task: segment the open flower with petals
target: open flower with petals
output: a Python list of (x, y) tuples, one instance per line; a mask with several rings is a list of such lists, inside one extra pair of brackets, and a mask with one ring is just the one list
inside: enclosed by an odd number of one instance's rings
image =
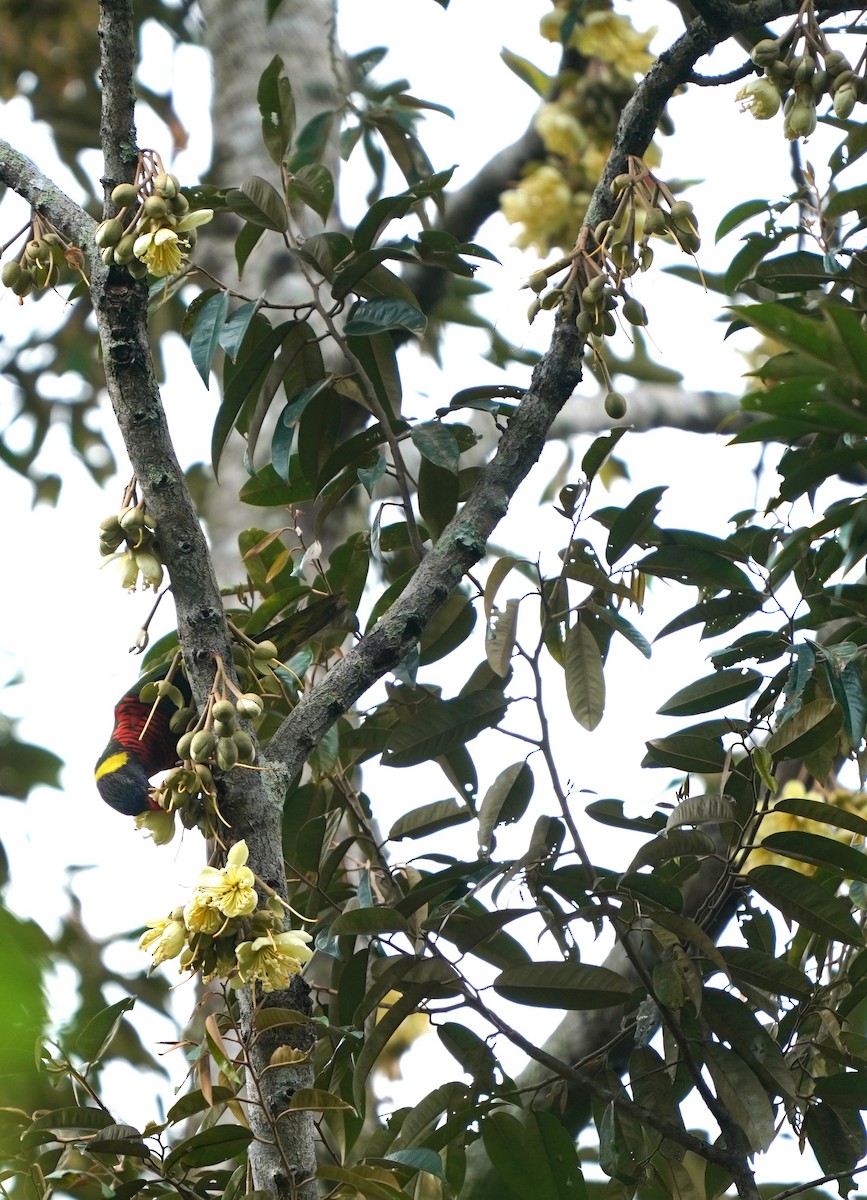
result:
[(216, 907), (212, 906), (207, 896), (197, 890), (184, 909), (183, 914), (186, 927), (191, 933), (202, 933), (212, 936), (219, 932), (226, 923), (226, 918)]
[(648, 48), (656, 32), (655, 27), (643, 32), (636, 30), (629, 18), (611, 11), (598, 10), (587, 13), (577, 25), (569, 42), (586, 58), (598, 58), (607, 63), (623, 78), (632, 80), (636, 74), (645, 74), (655, 58)]
[(749, 111), (753, 117), (759, 120), (769, 119), (776, 115), (780, 107), (781, 100), (779, 92), (770, 80), (766, 78), (761, 78), (746, 85), (739, 90), (735, 99), (741, 103), (741, 111)]
[(146, 266), (151, 275), (160, 278), (180, 272), (184, 266), (190, 250), (190, 242), (182, 235), (211, 220), (213, 216), (213, 210), (202, 209), (188, 213), (172, 226), (164, 225), (139, 235), (133, 244), (133, 255)]
[(165, 961), (177, 957), (186, 944), (186, 930), (180, 915), (180, 910), (175, 910), (169, 917), (149, 922), (147, 930), (140, 940), (139, 949), (151, 951), (155, 966)]
[(248, 857), (248, 849), (245, 841), (239, 841), (229, 851), (226, 865), (220, 869), (210, 867), (204, 868), (199, 877), (197, 891), (207, 904), (217, 909), (227, 917), (239, 917), (251, 914), (257, 908), (258, 896), (254, 887), (255, 877), (252, 871), (245, 865)]
[(138, 814), (135, 818), (135, 825), (137, 829), (143, 830), (151, 836), (156, 846), (167, 845), (173, 839), (175, 832), (175, 817), (174, 812), (158, 809), (150, 809), (143, 813)]
[(306, 943), (311, 942), (311, 936), (302, 930), (262, 936), (251, 942), (242, 942), (236, 948), (238, 973), (232, 981), (232, 986), (239, 987), (255, 981), (260, 982), (264, 991), (278, 990), (286, 986), (291, 975), (300, 973), (304, 965), (313, 955)]

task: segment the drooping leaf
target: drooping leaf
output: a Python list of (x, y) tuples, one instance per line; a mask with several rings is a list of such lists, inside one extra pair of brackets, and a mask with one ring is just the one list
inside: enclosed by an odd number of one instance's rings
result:
[(219, 346), (229, 307), (229, 292), (221, 289), (209, 298), (198, 310), (190, 344), (190, 351), (193, 362), (207, 389), (210, 385), (210, 372), (213, 358)]
[(508, 824), (519, 820), (525, 813), (534, 789), (534, 776), (526, 760), (504, 768), (484, 796), (479, 813), (478, 841), (481, 852), (488, 852), (492, 845), (493, 830), (500, 824)]
[(362, 301), (353, 307), (344, 329), (346, 336), (365, 337), (396, 329), (404, 329), (417, 336), (421, 336), (427, 324), (424, 314), (416, 307), (405, 300), (387, 296)]
[(269, 156), (276, 166), (280, 167), (290, 149), (295, 129), (295, 105), (289, 80), (283, 73), (283, 61), (279, 56), (275, 56), (260, 76), (257, 95), (257, 100), (262, 122), (262, 138)]
[(249, 177), (236, 189), (230, 189), (226, 197), (227, 203), (233, 212), (251, 224), (283, 233), (288, 229), (288, 214), (283, 200), (273, 186), (261, 177), (254, 175)]
[(595, 638), (585, 622), (580, 621), (569, 630), (566, 637), (564, 664), (567, 696), (572, 714), (581, 726), (590, 731), (597, 727), (602, 718), (605, 701), (605, 686), (601, 653)]

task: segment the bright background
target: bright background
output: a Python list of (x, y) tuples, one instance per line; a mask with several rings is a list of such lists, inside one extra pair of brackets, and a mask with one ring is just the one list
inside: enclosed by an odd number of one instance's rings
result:
[[(82, 903), (85, 922), (98, 938), (139, 926), (180, 903), (202, 860), (199, 839), (189, 836), (159, 851), (101, 803), (92, 782), (92, 765), (111, 730), (113, 705), (139, 670), (126, 652), (152, 600), (121, 592), (114, 568), (100, 569), (96, 527), (117, 507), (130, 471), (108, 407), (105, 425), (121, 468), (116, 483), (100, 494), (68, 451), (64, 431), (53, 431), (39, 465), (64, 476), (59, 508), (30, 510), (30, 485), (7, 472), (0, 473), (0, 545), (5, 577), (0, 682), (24, 672), (24, 683), (3, 690), (0, 708), (21, 720), (20, 737), (54, 749), (66, 762), (63, 793), (40, 788), (26, 805), (0, 800), (4, 839), (14, 868), (9, 906), (52, 929), (68, 881)], [(498, 149), (520, 136), (537, 108), (537, 97), (500, 62), (501, 44), (554, 71), (559, 49), (534, 35), (548, 1), (452, 0), (447, 12), (431, 0), (344, 0), (339, 39), (349, 53), (382, 43), (391, 47), (378, 78), (408, 77), (413, 93), (452, 106), (456, 121), (432, 114), (422, 128), (422, 140), (436, 168), (460, 164), (452, 184), (460, 187)], [(577, 792), (622, 798), (636, 812), (669, 795), (667, 773), (642, 771), (643, 739), (675, 728), (653, 713), (675, 689), (709, 671), (706, 647), (689, 631), (655, 645), (651, 663), (615, 637), (607, 671), (608, 713), (592, 736), (577, 726), (569, 714), (560, 672), (551, 672), (548, 685), (558, 757)], [(690, 193), (703, 231), (700, 266), (711, 272), (731, 259), (735, 237), (714, 248), (713, 233), (721, 216), (740, 199), (783, 196), (791, 189), (788, 152), (779, 120), (760, 124), (737, 110), (734, 86), (690, 90), (670, 103), (677, 136), (663, 141), (663, 177), (698, 181)], [(619, 445), (632, 477), (606, 494), (597, 485), (587, 509), (625, 503), (645, 487), (667, 482), (660, 524), (706, 528), (724, 537), (729, 516), (770, 491), (757, 482), (757, 449), (725, 446), (725, 438), (662, 431), (628, 437)], [(684, 373), (687, 388), (741, 392), (746, 364), (731, 342), (724, 345), (719, 298), (667, 276), (655, 266), (634, 288), (650, 314), (651, 353)], [(177, 111), (190, 133), (189, 146), (171, 167), (187, 184), (206, 170), (210, 155), (208, 66), (204, 53), (186, 47), (174, 54), (167, 35), (153, 27), (145, 40), (144, 79), (154, 89), (174, 88)], [(450, 333), (442, 371), (410, 347), (402, 353), (409, 414), (427, 418), (461, 387), (494, 382), (525, 383), (528, 371), (514, 366), (505, 376), (480, 359), (485, 339), (471, 330)], [(511, 341), (541, 350), (547, 345), (553, 321), (547, 313), (527, 327), (528, 292), (521, 288), (536, 263), (509, 245), (516, 232), (495, 216), (476, 238), (499, 256), (503, 265), (483, 264), (478, 276), (494, 288), (483, 309)], [(495, 537), (496, 543), (554, 569), (569, 526), (538, 498), (563, 461), (564, 446), (549, 445)], [(217, 400), (194, 372), (185, 345), (176, 337), (166, 352), (169, 375), (163, 398), (182, 465), (205, 457)], [(448, 794), (436, 767), (398, 771), (366, 765), (363, 783), (385, 831), (400, 812)], [(25, 100), (0, 105), (0, 135), (26, 152), (75, 197), (76, 186), (55, 160), (49, 134), (31, 123)], [(60, 321), (61, 301), (51, 295), (35, 306), (2, 291), (0, 318), (12, 344), (34, 322)], [(644, 614), (629, 617), (650, 638), (693, 597), (661, 582), (654, 585)], [(484, 734), (477, 742), (481, 795), (505, 764), (523, 758), (522, 745)], [(126, 1088), (121, 1068), (112, 1068), (125, 1120), (142, 1121), (153, 1109), (148, 1087)], [(406, 1076), (434, 1087), (442, 1053), (432, 1055), (425, 1039), (405, 1058)], [(349, 220), (356, 216), (367, 180), (351, 163), (343, 182), (342, 204)], [(138, 116), (140, 144), (168, 152), (165, 130), (143, 109)], [(655, 44), (660, 49), (680, 32), (673, 6), (640, 6), (667, 17)], [(454, 677), (460, 680), (483, 655), (481, 621)], [(27, 217), (12, 197), (0, 209), (3, 240)], [(534, 807), (524, 824), (541, 811), (556, 811), (541, 770), (537, 769)], [(133, 974), (146, 968), (145, 956), (118, 945), (113, 964)], [(587, 824), (591, 854), (609, 855), (612, 831)], [(470, 824), (453, 834), (455, 853), (473, 856), (476, 836)], [(527, 839), (523, 826), (500, 837), (497, 857), (506, 857)], [(821, 178), (828, 151), (819, 135), (806, 148)], [(591, 379), (569, 404), (602, 406)], [(715, 75), (742, 61), (716, 53), (706, 70)], [(11, 393), (0, 380), (0, 422), (11, 419)], [(556, 1013), (531, 1014), (538, 1036), (556, 1023)], [(589, 438), (580, 438), (570, 478), (576, 480)], [(519, 1070), (522, 1058), (499, 1045), (507, 1070)], [(512, 575), (499, 596), (524, 594), (519, 578)], [(70, 981), (58, 978), (55, 997), (60, 1015)], [(397, 849), (410, 859), (425, 843), (405, 842)], [(617, 833), (616, 857), (626, 856), (629, 835)], [(154, 633), (172, 625), (168, 601)], [(406, 1103), (406, 1086), (389, 1084), (389, 1093)], [(788, 1173), (781, 1156), (772, 1169), (777, 1178)], [(422, 678), (443, 680), (439, 663)], [(591, 521), (581, 533), (593, 537), (599, 528)], [(180, 988), (181, 1011), (191, 992)], [(69, 382), (56, 380), (59, 396)]]

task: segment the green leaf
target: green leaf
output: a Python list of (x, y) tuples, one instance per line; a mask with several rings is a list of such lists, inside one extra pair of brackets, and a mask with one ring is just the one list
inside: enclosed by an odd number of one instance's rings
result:
[(515, 763), (501, 771), (484, 796), (479, 812), (478, 840), (481, 853), (490, 853), (493, 847), (493, 830), (500, 825), (512, 823), (520, 819), (526, 811), (534, 789), (534, 775), (526, 761)]
[(314, 211), (325, 224), (334, 200), (335, 188), (331, 173), (325, 165), (320, 163), (313, 163), (303, 167), (289, 179), (288, 194), (290, 204), (297, 198)]
[(519, 610), (519, 600), (511, 599), (506, 602), (505, 611), (495, 609), (489, 618), (485, 641), (486, 658), (492, 670), (504, 680), (511, 672), (511, 660), (516, 639)]
[[(166, 1115), (166, 1121), (170, 1124), (178, 1123), (207, 1110), (214, 1106), (219, 1105), (232, 1098), (235, 1093), (229, 1088), (214, 1085), (211, 1089), (210, 1099), (206, 1097), (200, 1089), (196, 1089), (182, 1096), (168, 1111)], [(265, 1012), (274, 1011), (265, 1009)]]
[(799, 313), (781, 303), (766, 303), (747, 306), (733, 306), (730, 310), (760, 332), (793, 350), (800, 351), (833, 369), (839, 365), (840, 348), (838, 339), (827, 325)]
[(592, 482), (598, 472), (613, 452), (620, 440), (629, 430), (629, 426), (622, 426), (614, 429), (594, 440), (582, 459), (581, 467), (588, 483)]
[[(857, 1111), (840, 1112), (827, 1103), (820, 1103), (808, 1107), (804, 1123), (804, 1133), (822, 1171), (830, 1174), (839, 1175), (856, 1167), (867, 1152), (867, 1136), (862, 1118)], [(841, 1179), (839, 1186), (841, 1194), (846, 1194), (854, 1188), (854, 1181)]]
[(720, 952), (728, 967), (730, 975), (735, 982), (765, 991), (772, 991), (801, 1000), (808, 1000), (812, 995), (812, 984), (805, 974), (782, 959), (778, 959), (761, 951), (740, 947), (720, 947)]
[(424, 705), (419, 713), (403, 722), (392, 735), (382, 757), (383, 766), (406, 767), (440, 756), (472, 739), (485, 729), (494, 727), (502, 719), (508, 704), (501, 691), (486, 689), (444, 701), (438, 701)]
[[(289, 331), (296, 323), (288, 320), (275, 328), (266, 327), (262, 337), (249, 350), (238, 357), (238, 361), (225, 388), (222, 402), (215, 422), (211, 443), (212, 465), (216, 476), (225, 444), (245, 403), (251, 395), (261, 387), (276, 352)], [(257, 326), (253, 325), (249, 331), (250, 335)]]
[(355, 1111), (351, 1105), (332, 1092), (313, 1087), (304, 1087), (296, 1090), (289, 1103), (288, 1108), (293, 1111), (304, 1111), (325, 1112), (341, 1110)]
[(236, 309), (226, 321), (219, 335), (219, 344), (229, 358), (235, 362), (251, 324), (261, 305), (259, 300), (246, 302)]
[(587, 1200), (587, 1189), (579, 1166), (575, 1145), (563, 1124), (552, 1113), (527, 1111), (520, 1120), (510, 1112), (498, 1108), (481, 1122), (482, 1138), (486, 1154), (493, 1166), (499, 1183), (506, 1186), (509, 1196), (531, 1197), (535, 1200)]
[(814, 1091), (814, 1096), (821, 1101), (827, 1102), (837, 1108), (848, 1108), (863, 1109), (867, 1108), (867, 1070), (856, 1070), (824, 1077), (817, 1080)]
[(337, 936), (345, 934), (360, 935), (374, 935), (386, 932), (407, 932), (408, 928), (405, 918), (394, 909), (382, 906), (354, 909), (341, 913), (331, 924), (330, 933)]
[(757, 670), (741, 668), (717, 671), (693, 683), (675, 693), (656, 711), (661, 715), (678, 716), (690, 716), (714, 710), (743, 699), (753, 693), (763, 681), (763, 675)]
[(666, 828), (670, 830), (683, 825), (717, 824), (736, 820), (735, 802), (730, 796), (717, 793), (684, 798), (677, 804), (666, 820)]
[(519, 1004), (579, 1011), (615, 1006), (625, 1004), (635, 989), (629, 981), (607, 968), (571, 962), (532, 962), (522, 966), (506, 968), (492, 983), (496, 992), (505, 998)]
[(583, 607), (619, 633), (645, 657), (649, 659), (652, 653), (651, 645), (641, 632), (618, 611), (605, 605), (600, 605), (588, 600)]
[(716, 230), (714, 239), (716, 244), (725, 236), (747, 220), (754, 216), (768, 212), (768, 201), (759, 199), (754, 199), (739, 203), (722, 218)]
[(392, 1162), (415, 1171), (423, 1171), (445, 1181), (445, 1175), (441, 1157), (437, 1152), (427, 1147), (413, 1147), (415, 1148), (393, 1150), (381, 1158), (377, 1159), (366, 1158), (366, 1160), (385, 1164)]
[(791, 797), (778, 800), (774, 805), (774, 811), (785, 812), (814, 821), (826, 823), (831, 826), (847, 830), (867, 839), (867, 819), (838, 806), (802, 797)]
[(740, 999), (731, 993), (707, 986), (703, 991), (702, 1014), (717, 1037), (728, 1042), (752, 1068), (768, 1089), (773, 1086), (778, 1094), (794, 1098), (797, 1093), (797, 1085), (785, 1061), (782, 1050), (765, 1027), (756, 1018), (748, 1002)]
[(634, 545), (640, 543), (642, 535), (652, 524), (658, 512), (658, 503), (667, 488), (663, 486), (657, 486), (646, 490), (635, 497), (618, 515), (611, 526), (606, 551), (606, 559), (611, 567)]
[(388, 296), (382, 296), (374, 299), (359, 302), (352, 309), (344, 330), (345, 336), (366, 337), (394, 329), (404, 329), (419, 337), (423, 334), (427, 323), (424, 314), (416, 307), (406, 301)]
[(605, 687), (601, 652), (595, 638), (585, 622), (579, 621), (566, 634), (564, 666), (567, 696), (572, 714), (581, 726), (590, 731), (597, 727), (603, 715), (605, 699)]
[(627, 869), (629, 873), (636, 871), (641, 867), (649, 865), (655, 866), (660, 863), (687, 856), (705, 857), (717, 853), (717, 848), (713, 838), (698, 830), (675, 829), (670, 832), (660, 834), (640, 848)]
[(674, 579), (686, 584), (709, 589), (751, 592), (755, 590), (747, 575), (723, 555), (683, 546), (663, 546), (638, 561), (637, 568), (647, 574)]
[(775, 1137), (775, 1114), (767, 1094), (755, 1074), (739, 1055), (714, 1042), (706, 1041), (703, 1045), (706, 1064), (711, 1076), (718, 1099), (726, 1108), (743, 1132), (753, 1152), (760, 1153), (767, 1149)]
[(231, 189), (227, 192), (226, 201), (231, 210), (243, 219), (251, 224), (282, 233), (286, 232), (288, 225), (288, 215), (284, 201), (274, 187), (261, 177), (254, 175), (247, 178), (238, 189)]
[(245, 266), (253, 250), (265, 232), (262, 226), (247, 222), (243, 225), (235, 241), (235, 255), (239, 282), (242, 278)]
[(511, 71), (541, 97), (545, 99), (549, 96), (554, 82), (552, 78), (521, 56), (504, 48), (501, 52), (501, 59)]
[(389, 832), (389, 840), (399, 840), (406, 838), (422, 837), (456, 825), (462, 824), (472, 819), (473, 813), (467, 806), (451, 798), (427, 804), (403, 814), (392, 826)]
[(820, 697), (805, 705), (789, 718), (771, 735), (766, 744), (767, 751), (777, 760), (787, 760), (805, 757), (835, 738), (843, 722), (843, 714), (834, 701), (826, 697)]
[(761, 840), (762, 848), (771, 853), (788, 857), (822, 867), (842, 872), (846, 879), (857, 879), (867, 883), (867, 855), (860, 849), (821, 835), (795, 830), (773, 833)]
[(352, 1170), (333, 1164), (320, 1164), (316, 1171), (316, 1178), (346, 1184), (350, 1190), (349, 1194), (361, 1197), (369, 1197), (373, 1200), (402, 1200), (407, 1194), (400, 1189), (398, 1180), (394, 1178), (394, 1187), (387, 1186), (375, 1180), (362, 1170)]
[(648, 753), (641, 765), (656, 767), (671, 767), (679, 771), (706, 775), (719, 773), (723, 770), (726, 754), (720, 739), (699, 734), (681, 733), (664, 738), (652, 739), (646, 743)]
[(76, 1051), (89, 1063), (95, 1063), (100, 1060), (116, 1035), (125, 1016), (135, 1005), (135, 997), (127, 997), (98, 1012), (87, 1024), (78, 1036), (75, 1043)]
[(459, 467), (460, 450), (454, 433), (450, 427), (438, 421), (431, 421), (413, 427), (411, 435), (412, 441), (419, 453), (435, 465), (456, 475)]
[(835, 896), (813, 878), (786, 867), (775, 865), (762, 865), (751, 870), (746, 877), (749, 885), (771, 904), (778, 908), (785, 918), (795, 921), (821, 936), (850, 945), (862, 945), (863, 936), (858, 925), (852, 918), (849, 905)]
[(219, 346), (229, 307), (229, 291), (220, 290), (206, 301), (197, 312), (195, 324), (190, 342), (190, 351), (193, 362), (207, 389), (210, 385), (210, 369), (215, 354)]
[(263, 72), (259, 81), (257, 96), (258, 105), (262, 120), (262, 136), (265, 147), (272, 161), (280, 168), (290, 148), (295, 131), (295, 105), (289, 80), (282, 74), (283, 62), (279, 56), (275, 56)]
[(842, 277), (843, 273), (834, 260), (825, 255), (804, 251), (797, 251), (767, 259), (759, 264), (753, 273), (753, 279), (764, 287), (783, 293), (800, 293), (820, 288), (826, 283)]
[(649, 817), (628, 817), (624, 815), (624, 801), (613, 799), (603, 799), (589, 803), (585, 809), (585, 814), (601, 824), (611, 827), (655, 834), (665, 827), (665, 817), (660, 813), (654, 813)]
[(165, 1159), (164, 1166), (167, 1171), (179, 1163), (187, 1167), (210, 1166), (241, 1155), (253, 1139), (253, 1134), (249, 1129), (236, 1125), (215, 1125), (183, 1140), (173, 1147)]
[(867, 185), (859, 185), (832, 194), (824, 206), (824, 210), (828, 217), (841, 215), (852, 211), (862, 217), (867, 209)]

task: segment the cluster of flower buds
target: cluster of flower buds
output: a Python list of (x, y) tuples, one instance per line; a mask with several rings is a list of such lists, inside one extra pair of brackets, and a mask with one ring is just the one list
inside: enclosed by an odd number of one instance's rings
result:
[(811, 4), (806, 9), (792, 28), (778, 39), (763, 39), (756, 44), (751, 53), (752, 62), (764, 72), (762, 78), (745, 85), (736, 95), (743, 109), (762, 121), (776, 115), (782, 103), (784, 114), (784, 134), (789, 141), (809, 137), (815, 130), (817, 122), (817, 104), (827, 95), (831, 96), (835, 116), (842, 121), (850, 117), (857, 102), (867, 102), (867, 80), (853, 69), (844, 54), (830, 48), (822, 30), (816, 21)]
[(255, 722), (262, 716), (264, 706), (261, 696), (255, 692), (242, 693), (226, 675), (222, 662), (218, 659), (214, 685), (202, 715), (198, 717), (195, 708), (185, 706), (181, 692), (168, 680), (146, 685), (139, 694), (145, 702), (157, 702), (165, 695), (178, 707), (169, 722), (170, 731), (178, 734), (177, 755), (181, 765), (172, 769), (150, 795), (158, 807), (136, 817), (137, 826), (149, 832), (156, 844), (166, 844), (174, 836), (174, 824), (176, 815), (186, 829), (199, 828), (206, 837), (214, 837), (226, 823), (219, 810), (213, 770), (227, 771), (238, 765), (249, 766), (255, 761), (255, 745), (249, 733), (239, 725), (239, 719)]
[(213, 209), (192, 210), (176, 176), (164, 171), (158, 155), (152, 151), (143, 151), (140, 155), (134, 182), (116, 185), (110, 197), (118, 210), (117, 215), (102, 222), (95, 231), (94, 238), (104, 264), (124, 266), (135, 278), (143, 278), (146, 274), (159, 278), (177, 274), (183, 269), (196, 240), (196, 228), (212, 219)]
[[(640, 158), (629, 157), (627, 171), (615, 177), (610, 188), (619, 201), (612, 217), (599, 223), (589, 239), (568, 255), (531, 276), (528, 286), (537, 294), (528, 315), (531, 322), (540, 310), (558, 308), (562, 318), (571, 318), (586, 341), (612, 336), (617, 330), (616, 314), (633, 327), (645, 327), (649, 321), (644, 306), (627, 291), (626, 280), (648, 269), (653, 260), (652, 237), (674, 241), (683, 252), (694, 255), (701, 246), (695, 210), (689, 201), (677, 199), (668, 186), (652, 174)], [(622, 419), (626, 413), (626, 399), (613, 389), (601, 354), (596, 358), (608, 386), (605, 407), (611, 419)], [(546, 290), (551, 276), (568, 268), (569, 273), (561, 285)]]
[(270, 894), (260, 908), (256, 877), (247, 865), (248, 848), (243, 840), (230, 847), (224, 866), (203, 868), (188, 905), (174, 909), (166, 918), (150, 922), (139, 947), (151, 953), (154, 965), (179, 957), (180, 971), (200, 972), (205, 981), (217, 977), (227, 979), (233, 988), (257, 982), (265, 992), (286, 988), (290, 976), (299, 973), (313, 954), (308, 945), (311, 935), (299, 930), (284, 931), (284, 908), (277, 897)]
[(17, 257), (7, 260), (0, 271), (0, 281), (22, 300), (34, 290), (41, 291), (64, 282), (66, 276), (76, 274), (85, 286), (88, 282), (84, 270), (84, 257), (80, 248), (74, 245), (43, 217), (34, 213), (29, 224), (5, 246), (4, 250), (26, 236), (26, 241)]
[(163, 581), (163, 566), (155, 533), (156, 521), (147, 511), (144, 500), (138, 498), (135, 479), (127, 488), (119, 512), (108, 517), (100, 525), (99, 549), (102, 556), (118, 562), (121, 574), (122, 586), (129, 590), (135, 590), (140, 578), (143, 591), (150, 587), (156, 591)]

